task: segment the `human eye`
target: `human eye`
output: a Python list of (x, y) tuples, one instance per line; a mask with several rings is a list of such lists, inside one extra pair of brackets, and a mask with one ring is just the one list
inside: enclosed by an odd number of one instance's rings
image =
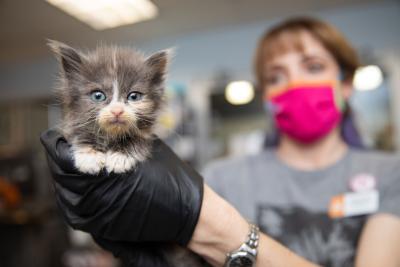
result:
[(306, 63), (306, 68), (308, 72), (313, 73), (319, 73), (325, 70), (325, 65), (323, 63), (319, 62), (310, 62)]
[(303, 62), (305, 68), (309, 73), (314, 74), (320, 73), (324, 71), (326, 67), (325, 68), (325, 63), (320, 59), (313, 57), (306, 57)]
[(268, 86), (274, 86), (278, 85), (284, 80), (284, 76), (283, 74), (279, 72), (274, 72), (276, 73), (272, 73), (266, 76), (265, 80), (265, 84)]

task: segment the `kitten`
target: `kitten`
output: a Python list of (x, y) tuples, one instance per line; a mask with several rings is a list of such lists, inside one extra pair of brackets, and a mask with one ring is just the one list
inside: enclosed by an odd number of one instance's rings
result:
[[(61, 67), (59, 84), (57, 90), (62, 105), (63, 113), (62, 132), (71, 145), (75, 165), (82, 173), (97, 174), (104, 168), (109, 172), (122, 173), (134, 168), (137, 162), (144, 161), (150, 153), (153, 127), (163, 103), (164, 89), (164, 82), (168, 60), (169, 52), (163, 51), (154, 54), (147, 58), (139, 52), (132, 49), (112, 46), (103, 46), (87, 53), (79, 51), (65, 44), (55, 41), (49, 41), (49, 45), (56, 55)], [(175, 245), (166, 245), (161, 252), (169, 266), (177, 267), (182, 266), (209, 266), (205, 261), (188, 250)]]
[(99, 47), (95, 50), (85, 54), (62, 43), (50, 40), (49, 45), (55, 53), (61, 66), (60, 81), (58, 88), (58, 92), (63, 108), (63, 122), (61, 129), (66, 138), (71, 144), (76, 168), (85, 173), (96, 174), (105, 167), (108, 172), (122, 173), (134, 168), (137, 162), (144, 161), (149, 153), (153, 127), (157, 117), (157, 113), (163, 104), (164, 79), (168, 57), (168, 51), (161, 51), (147, 58), (133, 49), (109, 46)]

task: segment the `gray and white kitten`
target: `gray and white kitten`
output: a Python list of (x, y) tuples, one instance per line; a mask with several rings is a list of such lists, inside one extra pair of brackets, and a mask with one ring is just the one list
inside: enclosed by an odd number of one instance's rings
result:
[(105, 167), (108, 172), (122, 173), (134, 168), (137, 162), (144, 161), (148, 155), (152, 136), (152, 130), (163, 102), (164, 80), (168, 58), (168, 51), (159, 52), (147, 58), (140, 53), (130, 48), (124, 48), (113, 46), (101, 46), (96, 49), (85, 54), (60, 42), (50, 41), (49, 45), (55, 53), (61, 66), (58, 94), (63, 108), (63, 121), (61, 129), (66, 138), (70, 142), (76, 167), (81, 171), (85, 173), (95, 174)]
[[(132, 48), (125, 48), (113, 46), (101, 46), (94, 50), (85, 53), (60, 42), (54, 41), (49, 41), (49, 45), (55, 54), (61, 66), (57, 91), (63, 109), (63, 121), (61, 127), (62, 132), (71, 145), (75, 165), (82, 173), (97, 174), (104, 168), (109, 172), (122, 173), (134, 168), (137, 162), (144, 161), (150, 153), (153, 128), (164, 100), (164, 82), (169, 55), (169, 51), (162, 51), (147, 57)], [(210, 266), (205, 261), (188, 250), (175, 245), (165, 245), (161, 250), (169, 266), (180, 267)]]

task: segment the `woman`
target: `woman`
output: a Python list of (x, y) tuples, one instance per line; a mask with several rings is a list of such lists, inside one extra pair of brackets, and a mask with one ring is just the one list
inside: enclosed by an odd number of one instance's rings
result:
[[(316, 264), (332, 266), (400, 266), (400, 218), (399, 198), (400, 184), (399, 160), (390, 156), (374, 152), (358, 151), (350, 148), (340, 134), (340, 125), (351, 90), (351, 82), (357, 63), (354, 52), (341, 35), (329, 25), (317, 20), (304, 18), (291, 20), (277, 26), (262, 39), (256, 55), (256, 71), (260, 86), (265, 91), (265, 100), (273, 113), (281, 137), (276, 149), (266, 151), (256, 156), (216, 163), (205, 171), (206, 180), (223, 198), (203, 183), (199, 175), (183, 163), (161, 142), (155, 141), (152, 157), (133, 172), (110, 179), (109, 175), (103, 174), (97, 177), (77, 173), (70, 158), (68, 144), (57, 132), (49, 131), (43, 134), (41, 139), (49, 155), (49, 161), (55, 182), (58, 203), (66, 219), (73, 227), (90, 232), (103, 247), (139, 266), (163, 266), (155, 260), (159, 242), (172, 241), (189, 248), (215, 266), (312, 266)], [(258, 234), (256, 226), (250, 229), (246, 218), (255, 222), (263, 232)]]
[[(255, 58), (255, 70), (259, 86), (264, 93), (266, 103), (275, 120), (280, 136), (277, 147), (252, 157), (217, 163), (207, 169), (204, 176), (208, 184), (233, 205), (245, 216), (256, 222), (262, 230), (301, 256), (324, 266), (352, 266), (355, 260), (357, 266), (400, 266), (399, 259), (394, 250), (400, 248), (400, 209), (394, 203), (400, 201), (400, 169), (399, 160), (388, 155), (350, 148), (346, 141), (357, 142), (343, 134), (341, 122), (348, 119), (347, 102), (350, 96), (353, 76), (358, 65), (356, 53), (341, 34), (331, 26), (321, 21), (309, 18), (298, 18), (283, 22), (266, 33), (260, 41)], [(345, 197), (362, 198), (363, 205), (372, 205), (367, 207), (353, 203), (348, 208), (336, 207), (336, 200)], [(377, 245), (387, 238), (386, 246)]]

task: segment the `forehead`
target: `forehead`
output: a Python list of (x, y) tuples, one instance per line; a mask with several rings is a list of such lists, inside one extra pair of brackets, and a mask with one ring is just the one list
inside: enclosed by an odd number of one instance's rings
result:
[(133, 80), (145, 75), (146, 70), (143, 56), (137, 52), (131, 49), (127, 49), (112, 47), (106, 47), (104, 48), (99, 48), (93, 53), (88, 55), (85, 70), (85, 76), (91, 80), (99, 82), (112, 79), (113, 80), (117, 79), (121, 81), (126, 79)]
[(281, 33), (276, 36), (271, 37), (269, 40), (265, 40), (263, 50), (263, 56), (266, 64), (271, 64), (280, 61), (286, 57), (309, 55), (317, 56), (325, 58), (334, 59), (330, 53), (323, 45), (320, 41), (307, 31), (303, 30), (299, 30), (297, 31), (287, 32)]

